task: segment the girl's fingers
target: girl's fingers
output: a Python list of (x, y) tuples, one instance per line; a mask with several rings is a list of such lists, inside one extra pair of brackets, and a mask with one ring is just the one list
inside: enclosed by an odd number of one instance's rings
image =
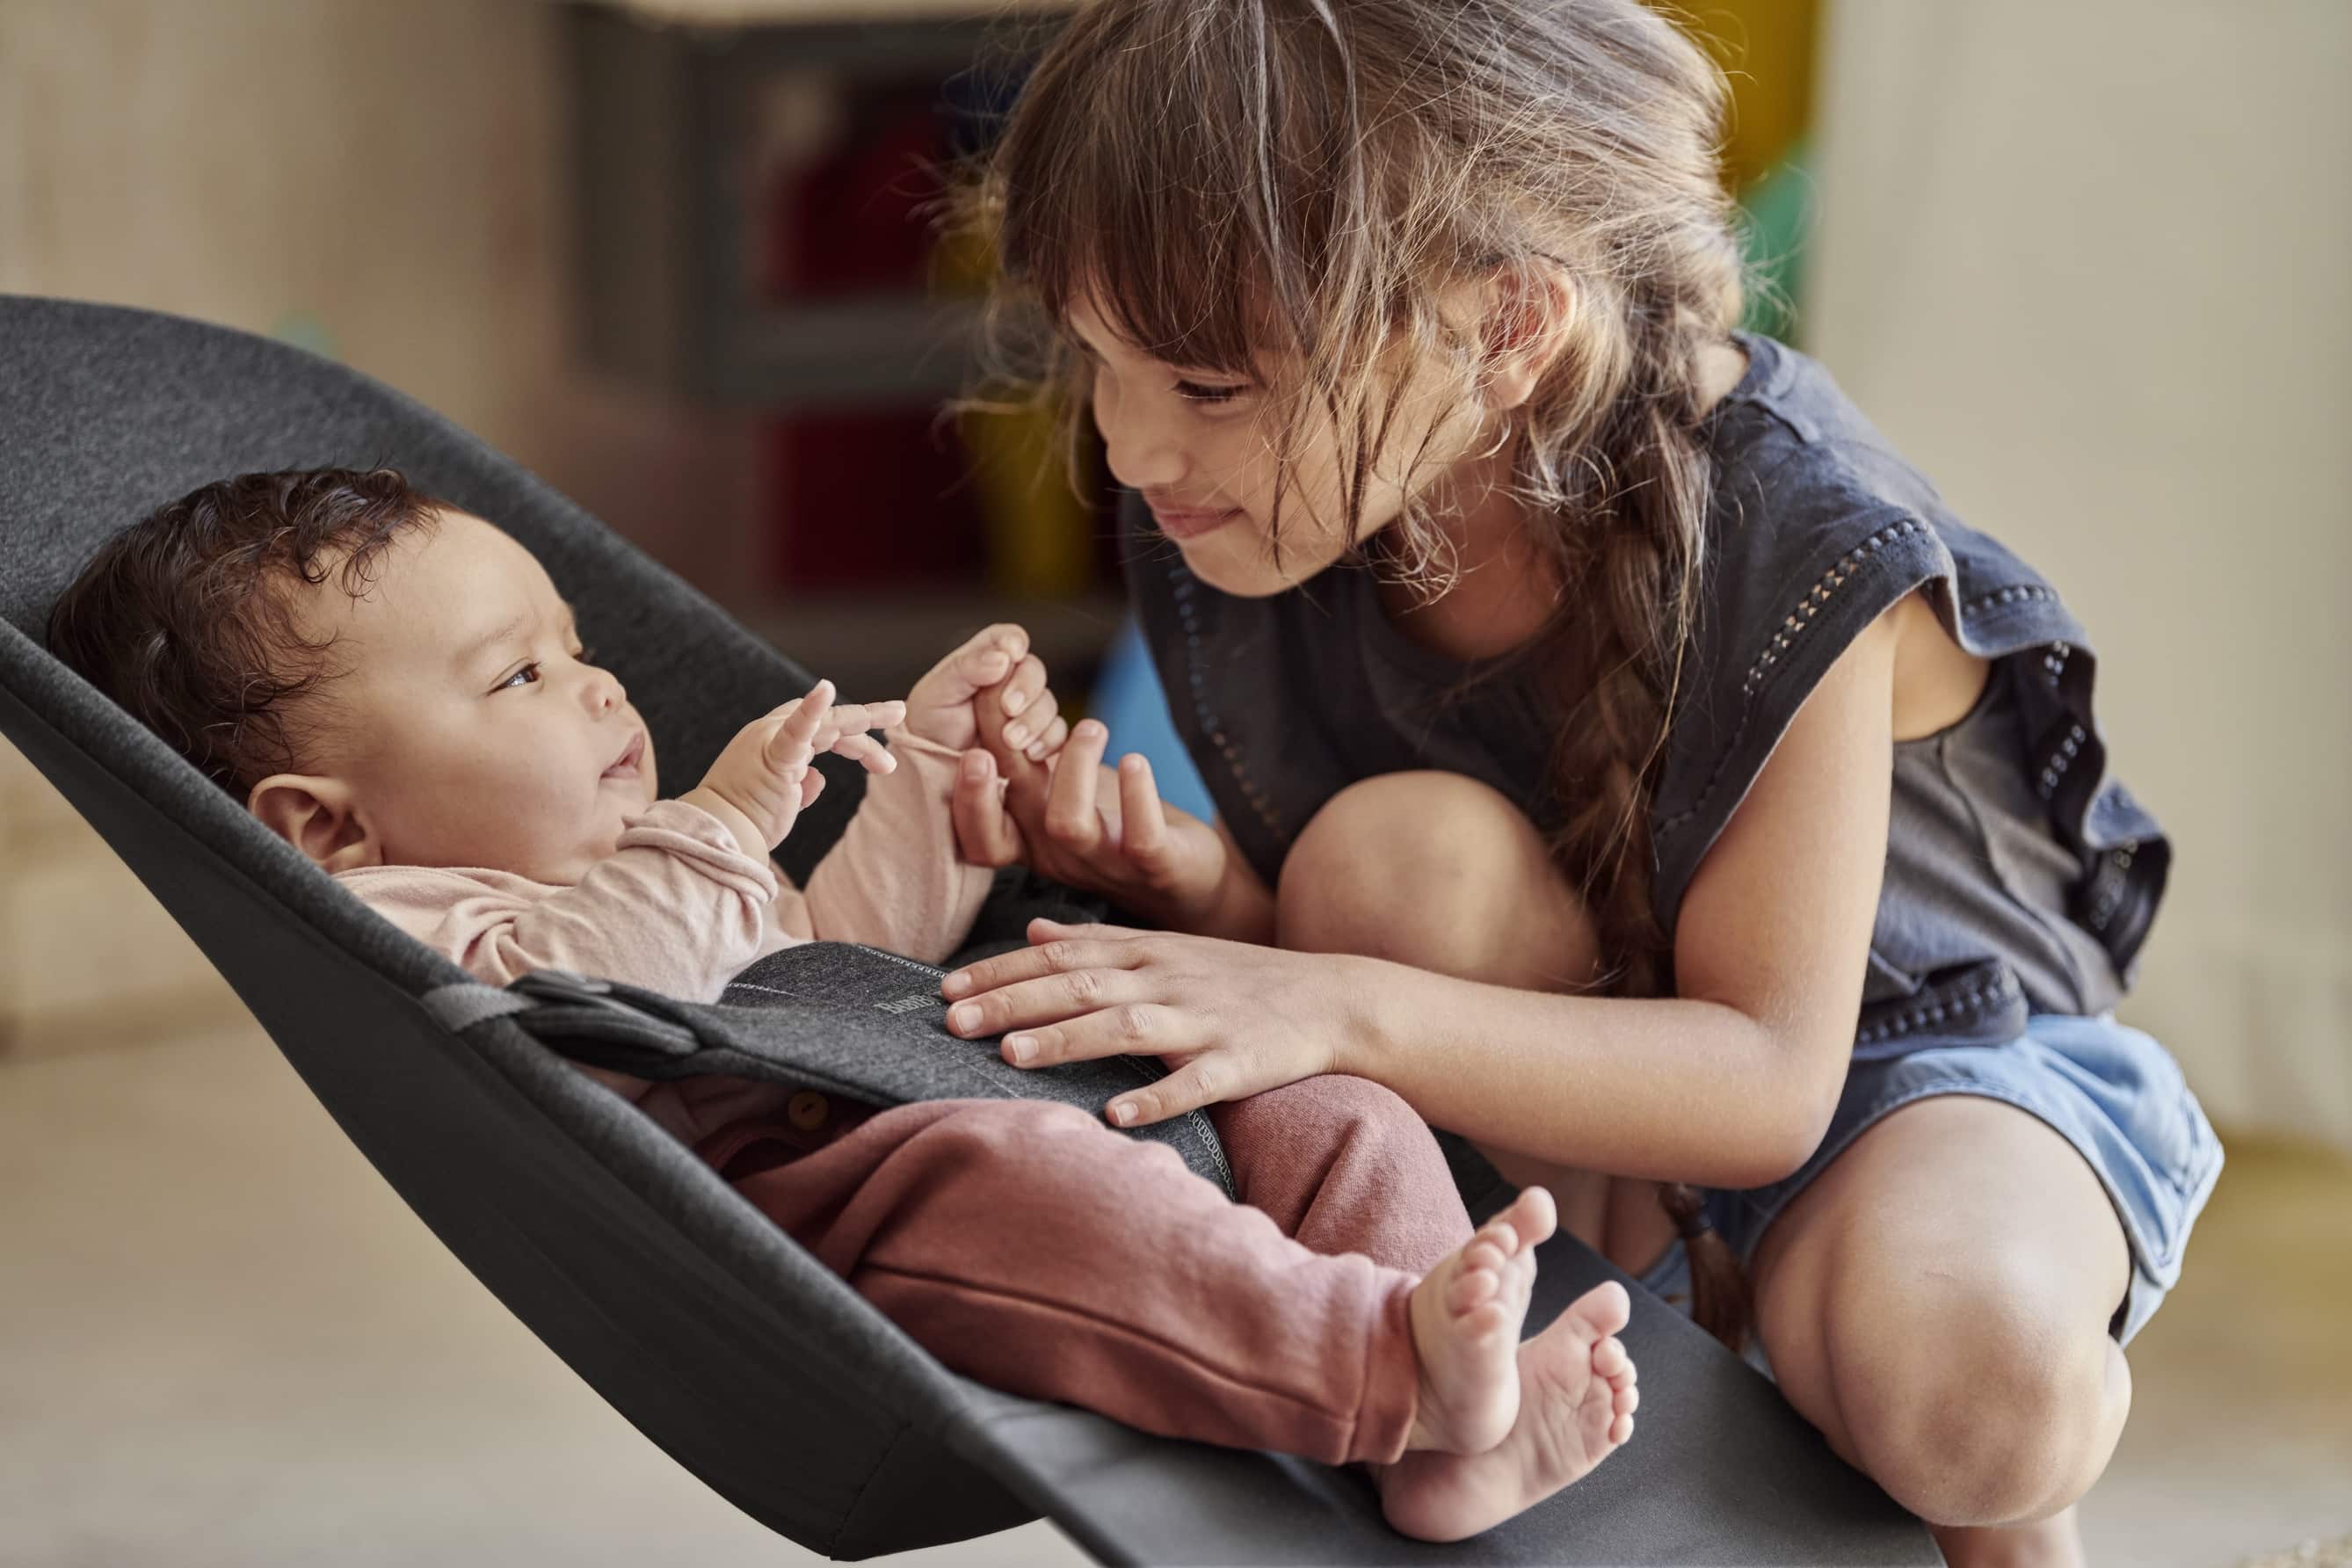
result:
[(1045, 813), (1046, 832), (1057, 844), (1082, 853), (1094, 849), (1103, 836), (1102, 821), (1096, 808), (1097, 783), (1102, 753), (1108, 742), (1107, 730), (1098, 721), (1087, 720), (1074, 728), (1056, 763)]
[(1165, 860), (1169, 847), (1169, 830), (1149, 762), (1139, 752), (1123, 756), (1118, 769), (1122, 824), (1122, 848), (1129, 858), (1146, 869), (1157, 869)]
[(966, 860), (986, 868), (1014, 864), (1024, 857), (1018, 827), (1005, 810), (992, 756), (983, 749), (974, 748), (963, 753), (950, 801), (950, 816), (959, 847)]
[(1152, 1085), (1119, 1095), (1106, 1107), (1106, 1118), (1114, 1125), (1127, 1127), (1148, 1125), (1233, 1099), (1244, 1098), (1246, 1091), (1235, 1081), (1223, 1053), (1212, 1051), (1203, 1053)]
[(1127, 970), (1138, 967), (1149, 953), (1145, 943), (1138, 940), (1154, 933), (1108, 925), (1066, 926), (1040, 919), (1031, 921), (1027, 935), (1034, 945), (988, 958), (943, 977), (941, 991), (946, 998), (982, 997), (1006, 985), (1076, 970)]
[(1049, 753), (1044, 741), (1058, 721), (1058, 700), (1050, 689), (1043, 689), (1030, 697), (1022, 710), (1020, 718), (1008, 723), (1003, 731), (1006, 747), (1022, 753), (1033, 762), (1041, 761)]
[(801, 784), (801, 808), (804, 810), (814, 802), (825, 788), (825, 779), (823, 773), (813, 768), (807, 772)]
[(1005, 1036), (999, 1047), (1003, 1059), (1016, 1067), (1034, 1068), (1124, 1055), (1141, 1056), (1173, 1054), (1199, 1047), (1197, 1016), (1151, 1003), (1135, 1003), (1115, 1005), (1055, 1025), (1019, 1029)]
[[(1039, 695), (1046, 687), (1046, 672), (1043, 662), (1032, 655), (1021, 658), (997, 696), (1002, 710), (1009, 719), (1026, 715)], [(1032, 722), (1031, 732), (1035, 733), (1036, 726)]]
[[(1080, 1055), (1107, 1055), (1176, 1048), (1172, 1044), (1147, 1042), (1160, 1038), (1172, 1008), (1147, 1005), (1147, 981), (1129, 970), (1086, 968), (1028, 979), (950, 1005), (946, 1022), (951, 1033), (971, 1039), (1019, 1030), (1042, 1038), (1045, 1046), (1024, 1060), (1016, 1050), (1006, 1057), (1017, 1065), (1050, 1065), (1051, 1061), (1078, 1059)], [(1080, 1042), (1097, 1039), (1108, 1028), (1131, 1043), (1076, 1053)], [(1108, 1024), (1085, 1022), (1102, 1015), (1118, 1015)]]
[(1057, 715), (1037, 740), (1032, 742), (1028, 753), (1032, 759), (1041, 762), (1056, 756), (1066, 744), (1070, 732), (1067, 722)]

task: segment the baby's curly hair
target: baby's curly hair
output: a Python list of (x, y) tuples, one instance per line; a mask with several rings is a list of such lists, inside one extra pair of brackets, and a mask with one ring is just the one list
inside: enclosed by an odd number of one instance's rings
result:
[(47, 643), (58, 658), (171, 744), (243, 805), (253, 784), (275, 773), (296, 771), (329, 721), (320, 705), (305, 702), (341, 674), (330, 657), (333, 639), (313, 640), (298, 621), (296, 583), (319, 586), (332, 577), (354, 598), (365, 594), (373, 561), (401, 533), (434, 523), (439, 503), (415, 491), (397, 469), (375, 468), (249, 473), (207, 484), (154, 511), (107, 542), (57, 602), (47, 622)]

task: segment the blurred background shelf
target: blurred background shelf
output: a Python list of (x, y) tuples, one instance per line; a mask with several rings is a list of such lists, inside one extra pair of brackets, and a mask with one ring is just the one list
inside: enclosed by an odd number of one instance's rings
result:
[(1013, 621), (1029, 630), (1033, 651), (1045, 663), (1065, 714), (1078, 717), (1105, 648), (1125, 615), (1122, 597), (1110, 589), (1049, 598), (987, 595), (950, 587), (922, 591), (813, 594), (739, 615), (750, 630), (835, 684), (842, 696), (856, 701), (900, 698), (940, 657), (990, 624)]

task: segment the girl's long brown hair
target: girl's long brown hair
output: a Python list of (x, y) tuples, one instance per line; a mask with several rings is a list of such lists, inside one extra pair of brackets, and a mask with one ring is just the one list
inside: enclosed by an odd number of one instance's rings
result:
[[(1042, 348), (1032, 379), (1077, 418), (1085, 369), (1056, 326), (1082, 294), (1122, 337), (1167, 363), (1256, 379), (1282, 365), (1266, 437), (1283, 473), (1314, 425), (1338, 433), (1344, 526), (1354, 538), (1375, 456), (1412, 482), (1433, 431), (1406, 427), (1401, 412), (1433, 375), (1441, 408), (1474, 395), (1488, 353), (1480, 328), (1441, 308), (1441, 292), (1467, 279), (1500, 278), (1531, 292), (1566, 282), (1565, 347), (1505, 431), (1514, 487), (1562, 584), (1559, 606), (1539, 637), (1537, 668), (1555, 673), (1559, 727), (1549, 786), (1561, 809), (1551, 848), (1583, 896), (1600, 933), (1607, 993), (1654, 996), (1672, 989), (1670, 948), (1654, 910), (1649, 803), (1678, 699), (1702, 573), (1711, 471), (1698, 437), (1703, 351), (1726, 340), (1742, 305), (1742, 258), (1717, 162), (1727, 92), (1721, 72), (1688, 37), (1638, 0), (1090, 0), (1046, 50), (991, 153), (959, 192), (959, 215), (995, 242), (1005, 276), (992, 306), (999, 346)], [(1409, 500), (1388, 553), (1424, 593), (1443, 592), (1454, 563), (1440, 517)], [(1704, 1324), (1734, 1342), (1745, 1320), (1738, 1273), (1720, 1240), (1706, 1231), (1693, 1249)], [(1690, 1235), (1693, 1194), (1668, 1189), (1668, 1204)]]

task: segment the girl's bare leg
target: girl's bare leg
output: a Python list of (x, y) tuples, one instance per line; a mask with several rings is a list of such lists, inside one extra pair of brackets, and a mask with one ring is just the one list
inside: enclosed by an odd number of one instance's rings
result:
[(1759, 1329), (1783, 1393), (1840, 1453), (1932, 1525), (1955, 1568), (1997, 1563), (2080, 1563), (2083, 1551), (2072, 1508), (2106, 1467), (2128, 1414), (2132, 1379), (2108, 1327), (2128, 1284), (2129, 1260), (2121, 1226), (2097, 1178), (2068, 1142), (2030, 1113), (1990, 1098), (1947, 1094), (1903, 1107), (1865, 1132), (1790, 1205), (1762, 1239), (1752, 1268)]
[[(2119, 1225), (2094, 1175), (2062, 1138), (2027, 1113), (1983, 1098), (1946, 1096), (1903, 1109), (1861, 1137), (1767, 1234), (1754, 1264), (1759, 1331), (1785, 1394), (1842, 1454), (1930, 1521), (1955, 1568), (2082, 1561), (2074, 1504), (2106, 1465), (2129, 1407), (2129, 1368), (2105, 1331), (2128, 1268)], [(1419, 772), (1364, 781), (1332, 798), (1295, 843), (1277, 886), (1277, 941), (1296, 950), (1361, 952), (1466, 978), (1533, 989), (1566, 989), (1590, 977), (1598, 953), (1589, 916), (1555, 868), (1535, 827), (1496, 791), (1458, 775)], [(1560, 1226), (1629, 1270), (1645, 1269), (1672, 1237), (1650, 1184), (1559, 1170), (1489, 1150), (1507, 1177), (1549, 1185), (1560, 1199)]]
[[(1590, 915), (1552, 862), (1541, 834), (1505, 796), (1479, 781), (1444, 772), (1414, 772), (1365, 780), (1334, 795), (1301, 832), (1284, 865), (1277, 888), (1276, 942), (1295, 951), (1349, 952), (1383, 958), (1435, 973), (1523, 989), (1565, 991), (1591, 982), (1598, 963), (1598, 946)], [(1496, 1167), (1517, 1185), (1547, 1185), (1559, 1200), (1560, 1228), (1633, 1273), (1646, 1269), (1673, 1238), (1673, 1228), (1656, 1202), (1654, 1184), (1561, 1167), (1506, 1151), (1486, 1149)]]

